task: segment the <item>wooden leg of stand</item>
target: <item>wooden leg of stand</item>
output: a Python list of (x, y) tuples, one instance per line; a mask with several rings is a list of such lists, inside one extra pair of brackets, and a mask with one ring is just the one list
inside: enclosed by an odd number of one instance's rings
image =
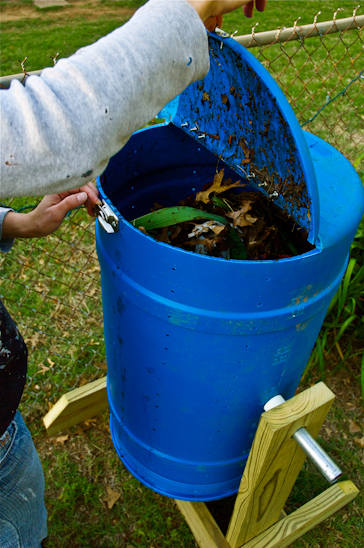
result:
[(263, 413), (258, 428), (242, 479), (226, 538), (232, 548), (238, 548), (257, 536), (278, 521), (280, 514), (306, 458), (305, 453), (291, 437), (297, 429), (304, 426), (312, 436), (316, 437), (324, 421), (334, 399), (334, 395), (323, 383), (319, 383), (268, 412)]
[(359, 491), (351, 481), (344, 481), (332, 486), (328, 489), (295, 511), (284, 518), (256, 537), (244, 544), (242, 548), (285, 548), (315, 526), (353, 500)]
[(200, 548), (231, 548), (212, 516), (204, 502), (194, 502), (175, 500), (181, 512), (184, 516)]
[(351, 481), (344, 481), (331, 487), (288, 516), (284, 512), (283, 507), (305, 459), (305, 454), (291, 437), (297, 429), (304, 426), (315, 438), (335, 397), (323, 383), (319, 383), (283, 404), (262, 415), (241, 483), (226, 539), (203, 502), (175, 501), (184, 516), (200, 548), (285, 548), (309, 530), (350, 502), (360, 492)]

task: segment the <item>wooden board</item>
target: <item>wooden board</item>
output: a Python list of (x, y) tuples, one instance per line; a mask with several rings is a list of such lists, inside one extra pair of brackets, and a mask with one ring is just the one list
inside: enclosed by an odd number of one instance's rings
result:
[(91, 382), (64, 395), (60, 399), (45, 416), (43, 420), (48, 435), (53, 436), (64, 430), (99, 414), (108, 407), (106, 387), (106, 376), (95, 381)]
[(301, 536), (347, 504), (356, 497), (359, 491), (351, 481), (344, 481), (334, 485), (274, 525), (247, 543), (243, 545), (243, 548), (286, 548)]
[[(285, 548), (334, 513), (339, 510), (355, 498), (359, 491), (351, 481), (343, 481), (332, 486), (294, 512), (288, 515), (283, 510), (277, 523), (239, 548)], [(204, 502), (190, 502), (176, 500), (177, 505), (184, 516), (200, 548), (231, 548), (206, 506)]]
[(184, 516), (200, 548), (231, 548), (212, 516), (205, 503), (201, 502), (194, 502), (175, 500), (181, 512)]
[(267, 529), (278, 521), (280, 514), (306, 458), (305, 453), (291, 437), (299, 427), (306, 427), (312, 437), (316, 437), (324, 421), (334, 399), (334, 394), (321, 382), (299, 394), (288, 401), (273, 409), (262, 414), (258, 428), (243, 475), (226, 538), (232, 548), (238, 548)]

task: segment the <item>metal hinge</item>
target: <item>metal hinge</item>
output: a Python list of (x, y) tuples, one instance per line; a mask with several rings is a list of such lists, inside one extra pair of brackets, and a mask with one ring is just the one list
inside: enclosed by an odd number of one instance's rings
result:
[(102, 199), (102, 206), (95, 206), (99, 223), (107, 233), (113, 233), (118, 231), (119, 221), (118, 217), (116, 215), (107, 203)]

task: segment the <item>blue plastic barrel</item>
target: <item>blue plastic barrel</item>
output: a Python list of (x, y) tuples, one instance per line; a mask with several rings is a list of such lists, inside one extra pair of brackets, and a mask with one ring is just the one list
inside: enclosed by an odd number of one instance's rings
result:
[[(216, 171), (217, 153), (172, 122), (136, 132), (127, 144), (110, 162), (98, 183), (102, 197), (119, 218), (118, 232), (108, 233), (97, 223), (96, 230), (97, 251), (101, 267), (102, 293), (108, 375), (108, 395), (111, 414), (111, 434), (117, 452), (125, 465), (144, 484), (162, 494), (182, 500), (211, 500), (226, 497), (237, 491), (264, 403), (278, 393), (287, 399), (293, 396), (318, 335), (330, 302), (338, 287), (347, 265), (349, 250), (363, 212), (364, 194), (361, 182), (352, 166), (338, 151), (318, 138), (302, 131), (295, 143), (303, 162), (310, 203), (316, 226), (310, 227), (315, 249), (300, 256), (274, 261), (235, 261), (203, 256), (158, 242), (132, 226), (128, 221), (149, 212), (154, 202), (169, 206), (199, 190), (212, 179)], [(220, 158), (219, 169), (225, 164), (225, 175), (236, 177), (237, 170), (228, 158)]]

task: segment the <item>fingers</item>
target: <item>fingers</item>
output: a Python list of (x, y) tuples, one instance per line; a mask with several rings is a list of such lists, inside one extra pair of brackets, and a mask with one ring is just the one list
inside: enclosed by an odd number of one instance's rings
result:
[[(217, 27), (222, 28), (223, 17), (222, 13), (227, 13), (232, 10), (237, 8), (238, 6), (242, 6), (244, 14), (247, 18), (252, 18), (255, 5), (259, 12), (263, 12), (266, 8), (267, 0), (252, 0), (242, 5), (242, 1), (236, 2), (229, 2), (225, 5), (218, 2), (216, 3), (221, 5), (216, 7), (217, 13), (213, 15), (208, 18), (204, 21), (205, 26), (209, 32), (213, 32)], [(220, 11), (220, 14), (217, 12)]]
[(89, 199), (93, 205), (100, 205), (101, 203), (100, 199), (99, 198), (99, 192), (96, 186), (91, 182), (88, 183), (88, 184), (80, 188), (79, 191), (86, 192), (88, 196)]
[(101, 202), (99, 198), (99, 192), (96, 186), (91, 182), (88, 183), (88, 184), (80, 188), (79, 190), (83, 192), (86, 192), (88, 198), (86, 202), (85, 200), (85, 205), (90, 216), (93, 217), (95, 216), (94, 210), (94, 206), (97, 205), (101, 205)]
[(86, 205), (86, 201), (88, 200), (88, 196), (87, 192), (83, 191), (76, 194), (72, 194), (62, 200), (57, 204), (52, 207), (54, 217), (62, 221), (69, 211), (78, 207), (84, 204)]
[[(217, 22), (217, 17), (213, 16), (214, 17), (209, 17), (204, 23), (204, 24), (206, 28), (209, 32), (214, 32), (217, 26), (219, 27), (220, 26)], [(222, 21), (222, 16), (221, 19)]]
[(251, 18), (253, 16), (254, 8), (254, 3), (258, 11), (263, 12), (264, 12), (265, 8), (266, 8), (267, 0), (256, 0), (252, 0), (247, 4), (243, 6), (243, 10), (244, 14), (247, 18)]
[(254, 10), (254, 0), (243, 6), (243, 10), (244, 14), (247, 18), (252, 18)]
[(267, 0), (256, 0), (256, 6), (258, 11), (263, 12), (264, 12), (267, 4)]

